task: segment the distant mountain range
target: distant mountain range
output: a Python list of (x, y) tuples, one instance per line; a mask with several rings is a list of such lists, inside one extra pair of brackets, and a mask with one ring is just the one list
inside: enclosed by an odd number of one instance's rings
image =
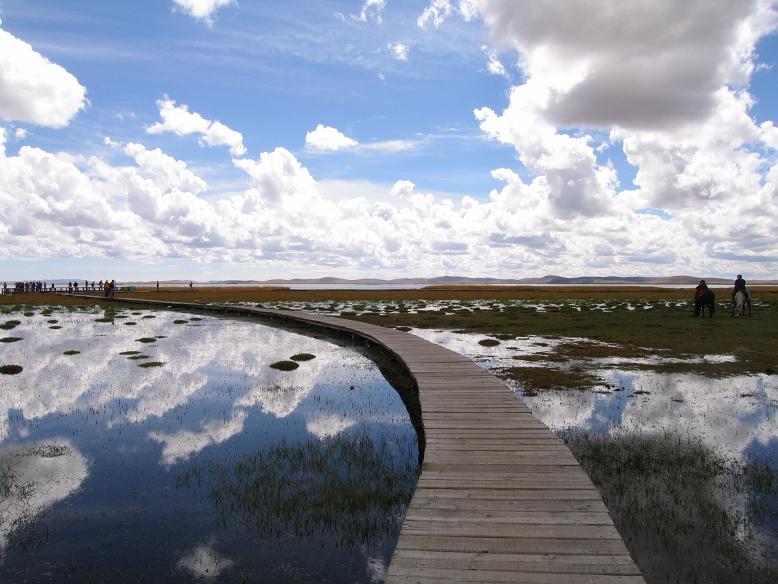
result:
[[(677, 286), (696, 285), (702, 278), (698, 276), (642, 277), (594, 276), (568, 277), (552, 275), (536, 278), (509, 279), (495, 278), (475, 278), (459, 276), (445, 276), (429, 278), (411, 278), (381, 279), (373, 278), (351, 279), (331, 277), (258, 280), (212, 280), (205, 282), (195, 282), (200, 285), (207, 284), (230, 285), (270, 285), (283, 286), (306, 285), (325, 285), (332, 286), (341, 285), (398, 286), (407, 285), (420, 286), (483, 285), (607, 285), (611, 284), (620, 285), (666, 285)], [(735, 279), (715, 278), (706, 278), (707, 283), (713, 285), (731, 285)], [(750, 285), (778, 285), (778, 280), (748, 280)], [(189, 280), (169, 280), (160, 282), (161, 285), (188, 284)], [(139, 282), (139, 284), (153, 285), (156, 281)]]

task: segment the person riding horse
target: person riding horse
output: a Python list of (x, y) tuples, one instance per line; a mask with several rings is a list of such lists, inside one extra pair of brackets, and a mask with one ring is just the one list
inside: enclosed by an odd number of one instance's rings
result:
[[(751, 309), (750, 296), (746, 286), (746, 282), (740, 274), (738, 274), (733, 286), (732, 295), (732, 316), (734, 316), (737, 311), (737, 316), (742, 316), (744, 312), (744, 307), (748, 306), (750, 317)], [(739, 302), (737, 296), (739, 292), (744, 296)]]
[(699, 317), (701, 309), (703, 318), (705, 317), (705, 307), (708, 307), (709, 317), (712, 318), (715, 311), (715, 295), (713, 291), (709, 289), (705, 281), (706, 280), (701, 280), (695, 290), (695, 295), (694, 299), (695, 303), (694, 312), (694, 318)]

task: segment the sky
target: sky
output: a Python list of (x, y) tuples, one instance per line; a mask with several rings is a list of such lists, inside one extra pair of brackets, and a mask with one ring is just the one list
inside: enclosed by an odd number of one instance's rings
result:
[(315, 0), (136, 0), (127, 3), (86, 0), (0, 0), (0, 279), (253, 279), (336, 276), (354, 278), (452, 275), (514, 278), (546, 275), (689, 275), (778, 279), (778, 101), (778, 11), (776, 0)]

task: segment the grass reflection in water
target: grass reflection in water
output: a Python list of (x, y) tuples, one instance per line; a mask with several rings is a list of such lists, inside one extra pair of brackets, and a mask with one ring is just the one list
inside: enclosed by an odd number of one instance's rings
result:
[[(763, 549), (758, 535), (759, 529), (778, 520), (778, 508), (775, 503), (778, 492), (778, 478), (768, 465), (754, 461), (741, 462), (727, 458), (696, 440), (678, 436), (648, 437), (638, 434), (604, 435), (570, 431), (562, 435), (578, 460), (600, 490), (607, 507), (648, 582), (778, 582), (778, 569), (768, 558), (776, 550)], [(744, 513), (733, 509), (737, 498), (744, 497), (748, 500)]]
[(338, 436), (321, 441), (313, 439), (297, 444), (283, 442), (269, 449), (256, 452), (228, 465), (212, 464), (204, 468), (193, 466), (177, 475), (177, 486), (206, 488), (222, 524), (239, 523), (262, 538), (305, 537), (313, 535), (330, 535), (340, 547), (352, 547), (379, 542), (387, 537), (396, 538), (399, 532), (403, 510), (407, 507), (415, 488), (417, 469), (410, 456), (401, 457), (402, 462), (397, 463), (387, 442), (374, 443), (368, 436)]

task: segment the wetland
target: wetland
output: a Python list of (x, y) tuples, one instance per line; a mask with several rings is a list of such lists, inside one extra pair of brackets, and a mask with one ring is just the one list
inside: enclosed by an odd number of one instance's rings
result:
[[(381, 582), (418, 476), (419, 444), (403, 400), (382, 372), (391, 369), (380, 355), (356, 342), (239, 318), (226, 318), (128, 306), (76, 304), (69, 306), (3, 307), (17, 341), (0, 346), (2, 365), (22, 367), (16, 375), (0, 375), (0, 578), (2, 582), (150, 582), (295, 582)], [(294, 363), (294, 370), (270, 367), (277, 362)], [(49, 320), (56, 320), (61, 328), (51, 330)]]

